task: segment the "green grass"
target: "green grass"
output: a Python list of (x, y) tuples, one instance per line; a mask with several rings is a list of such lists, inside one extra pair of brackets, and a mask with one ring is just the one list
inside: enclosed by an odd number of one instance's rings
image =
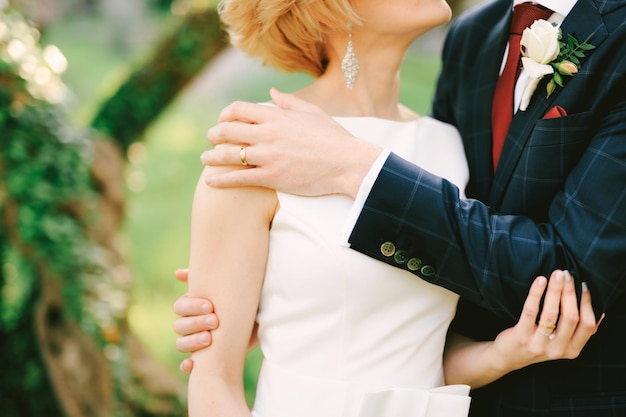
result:
[[(186, 356), (176, 351), (172, 306), (176, 298), (185, 291), (185, 286), (174, 279), (173, 270), (186, 266), (188, 249), (190, 208), (194, 188), (201, 169), (199, 154), (207, 147), (206, 131), (215, 121), (221, 108), (234, 100), (267, 101), (269, 87), (276, 86), (285, 91), (293, 91), (309, 81), (308, 77), (295, 74), (287, 75), (253, 65), (245, 65), (233, 69), (239, 74), (236, 78), (219, 83), (219, 88), (213, 87), (210, 79), (203, 79), (185, 91), (147, 131), (143, 142), (134, 147), (126, 174), (128, 187), (127, 216), (121, 234), (125, 256), (134, 276), (133, 302), (129, 317), (131, 326), (154, 356), (180, 377), (185, 378), (177, 369), (180, 361)], [(87, 123), (102, 98), (113, 92), (117, 84), (129, 71), (131, 63), (152, 47), (149, 43), (138, 45), (133, 53), (121, 53), (108, 37), (107, 22), (91, 18), (82, 18), (76, 21), (65, 22), (49, 29), (44, 40), (60, 47), (68, 58), (70, 65), (65, 77), (67, 83), (75, 92), (74, 117), (78, 125)], [(410, 52), (403, 68), (401, 101), (421, 114), (428, 114), (439, 64), (435, 56)], [(253, 398), (254, 385), (261, 356), (256, 349), (249, 356), (246, 377), (249, 399)], [(90, 30), (83, 30), (86, 24)]]

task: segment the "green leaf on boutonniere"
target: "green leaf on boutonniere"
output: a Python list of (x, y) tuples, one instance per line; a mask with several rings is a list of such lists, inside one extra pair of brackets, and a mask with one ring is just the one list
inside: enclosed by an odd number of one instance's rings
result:
[(546, 86), (547, 96), (548, 97), (553, 93), (556, 88), (556, 83), (554, 79), (551, 79)]
[(593, 50), (596, 47), (588, 42), (594, 34), (591, 34), (585, 41), (581, 43), (571, 34), (567, 34), (567, 42), (562, 42), (562, 37), (559, 33), (559, 39), (560, 50), (556, 59), (549, 64), (555, 69), (551, 79), (546, 86), (547, 98), (549, 98), (556, 88), (556, 85), (563, 87), (563, 76), (572, 76), (576, 74), (580, 67), (580, 59), (585, 57), (587, 51)]
[(553, 74), (553, 81), (560, 86), (563, 87), (563, 80), (561, 75), (558, 71)]

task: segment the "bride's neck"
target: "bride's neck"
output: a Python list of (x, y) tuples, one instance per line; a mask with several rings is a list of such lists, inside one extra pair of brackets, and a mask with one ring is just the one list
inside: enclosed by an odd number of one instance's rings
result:
[(366, 116), (397, 120), (407, 120), (416, 116), (399, 105), (399, 69), (403, 59), (398, 53), (382, 50), (379, 54), (370, 51), (366, 54), (355, 50), (360, 66), (353, 88), (348, 90), (341, 68), (341, 57), (337, 54), (331, 55), (326, 72), (311, 84), (296, 93), (300, 97), (319, 106), (332, 116)]

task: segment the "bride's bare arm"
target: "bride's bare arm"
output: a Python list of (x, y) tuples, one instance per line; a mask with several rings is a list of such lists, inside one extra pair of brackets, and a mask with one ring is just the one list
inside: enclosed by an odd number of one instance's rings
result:
[(266, 264), (269, 236), (269, 226), (276, 209), (276, 197), (272, 190), (252, 187), (223, 189), (208, 187), (204, 182), (204, 176), (212, 171), (236, 168), (206, 168), (196, 188), (192, 212), (188, 286), (190, 296), (210, 299), (220, 320), (220, 326), (212, 332), (212, 346), (193, 353), (194, 366), (189, 379), (188, 393), (190, 417), (221, 416), (236, 417), (251, 416), (245, 400), (242, 378), (244, 362), (255, 320)]
[[(535, 363), (558, 359), (575, 359), (591, 336), (595, 333), (600, 322), (596, 323), (589, 292), (584, 284), (579, 311), (573, 280), (568, 272), (558, 270), (553, 272), (548, 283), (545, 277), (538, 277), (532, 285), (519, 321), (515, 326), (500, 333), (494, 341), (478, 342), (453, 333), (449, 333), (444, 356), (444, 367), (446, 384), (467, 384), (474, 388), (483, 386), (513, 371)], [(540, 312), (541, 298), (546, 292), (543, 307)]]

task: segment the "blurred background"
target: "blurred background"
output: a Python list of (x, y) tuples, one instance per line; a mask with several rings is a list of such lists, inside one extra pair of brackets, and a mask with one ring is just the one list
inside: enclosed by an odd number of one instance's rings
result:
[[(234, 100), (265, 101), (272, 86), (291, 92), (310, 81), (307, 75), (278, 73), (230, 48), (220, 27), (212, 0), (0, 0), (0, 416), (59, 416), (186, 416), (185, 377), (177, 368), (184, 355), (175, 350), (172, 304), (187, 288), (173, 277), (174, 270), (187, 265), (190, 202), (201, 167), (198, 156), (207, 147), (206, 130), (214, 123), (221, 108)], [(402, 101), (421, 114), (428, 113), (439, 66), (439, 57), (446, 26), (419, 38), (408, 55), (402, 73)], [(249, 402), (253, 401), (260, 351), (250, 352), (245, 376)], [(455, 15), (472, 4), (455, 0), (451, 5)]]

